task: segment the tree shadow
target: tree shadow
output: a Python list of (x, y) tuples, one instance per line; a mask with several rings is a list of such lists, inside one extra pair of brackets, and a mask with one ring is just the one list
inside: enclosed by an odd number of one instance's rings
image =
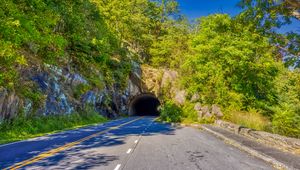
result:
[[(121, 159), (119, 155), (107, 155), (103, 153), (99, 153), (99, 150), (104, 148), (108, 149), (125, 144), (127, 138), (131, 136), (138, 136), (144, 131), (143, 136), (149, 136), (161, 134), (162, 135), (175, 135), (175, 127), (173, 127), (169, 124), (164, 124), (156, 122), (152, 122), (154, 117), (145, 117), (147, 118), (141, 119), (117, 129), (113, 129), (101, 135), (94, 137), (79, 144), (69, 149), (60, 152), (50, 157), (30, 165), (25, 168), (28, 169), (44, 169), (47, 167), (54, 167), (50, 169), (88, 169), (94, 167), (107, 166), (110, 162)], [(0, 148), (0, 169), (7, 167), (19, 162), (33, 157), (43, 152), (62, 146), (67, 143), (73, 142), (96, 133), (129, 121), (135, 118), (127, 118), (125, 119), (117, 120), (101, 125), (88, 127), (47, 136), (6, 146)]]

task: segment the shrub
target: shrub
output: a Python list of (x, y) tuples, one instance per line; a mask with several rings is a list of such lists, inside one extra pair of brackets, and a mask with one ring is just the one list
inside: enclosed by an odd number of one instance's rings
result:
[(279, 134), (288, 136), (293, 137), (300, 138), (300, 109), (298, 108), (297, 110), (293, 109), (293, 106), (290, 106), (286, 105), (283, 110), (278, 108), (275, 112), (276, 112), (274, 116), (273, 117), (272, 124), (272, 128), (273, 132)]
[(163, 121), (170, 122), (180, 122), (181, 120), (182, 115), (182, 111), (180, 107), (175, 104), (175, 103), (171, 101), (166, 101), (168, 102), (165, 102), (161, 109), (160, 119)]
[(224, 119), (237, 124), (250, 128), (257, 130), (268, 130), (268, 128), (270, 125), (270, 123), (268, 119), (262, 115), (259, 111), (252, 109), (248, 110), (250, 111), (237, 111), (227, 110), (225, 113)]
[(197, 122), (198, 120), (198, 115), (194, 109), (194, 104), (190, 103), (187, 102), (187, 104), (186, 102), (182, 108), (183, 112), (183, 122), (186, 123), (190, 123)]
[(292, 71), (285, 70), (276, 80), (276, 86), (278, 105), (271, 107), (271, 111), (273, 112), (272, 127), (273, 132), (276, 133), (292, 137), (300, 137), (300, 69), (296, 69)]

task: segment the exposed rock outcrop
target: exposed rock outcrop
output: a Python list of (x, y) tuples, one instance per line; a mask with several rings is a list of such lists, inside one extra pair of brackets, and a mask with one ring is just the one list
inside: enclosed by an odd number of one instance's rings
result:
[[(31, 113), (43, 115), (64, 114), (69, 114), (82, 111), (86, 109), (91, 109), (106, 117), (113, 118), (117, 117), (121, 114), (128, 114), (129, 106), (130, 101), (136, 96), (147, 93), (152, 94), (159, 98), (163, 96), (171, 99), (175, 101), (179, 104), (185, 104), (187, 92), (179, 88), (176, 83), (177, 82), (178, 74), (176, 71), (164, 69), (156, 69), (149, 66), (141, 66), (137, 63), (132, 62), (132, 70), (127, 80), (127, 88), (120, 88), (118, 84), (111, 85), (107, 85), (103, 81), (103, 88), (101, 89), (92, 86), (88, 79), (79, 73), (74, 71), (71, 71), (67, 68), (60, 68), (56, 66), (48, 65), (33, 67), (28, 68), (22, 71), (22, 81), (25, 84), (34, 84), (29, 88), (34, 89), (32, 93), (41, 95), (42, 100), (38, 101), (39, 104), (24, 95), (19, 95), (13, 92), (9, 92), (5, 89), (1, 89), (0, 94), (0, 119), (11, 119), (18, 113), (22, 111), (26, 114), (31, 114)], [(99, 72), (99, 78), (100, 80), (102, 75)]]
[(220, 107), (218, 105), (214, 104), (213, 106), (212, 104), (212, 114), (216, 116), (218, 118), (224, 117), (223, 116), (223, 114)]
[(224, 116), (223, 115), (223, 114), (220, 107), (219, 106), (214, 104), (213, 106), (212, 104), (211, 110), (209, 106), (205, 106), (201, 107), (203, 106), (198, 102), (196, 104), (195, 102), (194, 110), (197, 112), (198, 116), (199, 119), (204, 118), (212, 118), (210, 117), (214, 116), (218, 119), (219, 119)]
[(180, 89), (177, 84), (178, 74), (177, 72), (173, 70), (163, 69), (156, 69), (149, 66), (143, 66), (142, 69), (142, 76), (143, 88), (145, 92), (153, 93), (154, 94), (158, 97), (162, 97), (163, 96), (173, 100), (178, 104), (182, 104), (186, 101), (186, 97), (187, 93), (184, 89)]
[(0, 88), (0, 121), (4, 119), (10, 119), (14, 117), (17, 113), (21, 102), (19, 98), (15, 93), (14, 91), (11, 92), (6, 89), (2, 88), (1, 90)]
[[(33, 67), (23, 71), (22, 76), (23, 82), (29, 84), (34, 84), (34, 91), (39, 93), (43, 96), (44, 100), (40, 101), (38, 108), (34, 108), (34, 103), (30, 99), (3, 88), (0, 89), (0, 120), (13, 118), (22, 111), (26, 114), (32, 113), (45, 115), (60, 114), (69, 114), (74, 112), (78, 112), (87, 108), (98, 112), (102, 115), (111, 118), (117, 117), (122, 113), (127, 113), (129, 109), (127, 105), (131, 97), (142, 93), (143, 89), (141, 81), (142, 72), (138, 64), (135, 63), (131, 74), (128, 78), (128, 82), (125, 90), (115, 85), (111, 87), (107, 86), (102, 89), (94, 88), (90, 85), (88, 80), (85, 77), (78, 73), (71, 72), (66, 69), (53, 66), (47, 65), (42, 69)], [(79, 96), (75, 96), (76, 89), (81, 85), (91, 87), (90, 89), (83, 93), (80, 93)]]

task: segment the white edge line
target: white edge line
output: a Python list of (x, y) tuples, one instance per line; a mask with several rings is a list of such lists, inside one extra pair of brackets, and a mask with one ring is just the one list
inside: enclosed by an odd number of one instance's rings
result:
[(135, 144), (138, 143), (138, 140), (134, 140), (136, 141), (134, 142)]
[(127, 150), (129, 151), (125, 152), (128, 154), (133, 150), (131, 148)]
[(119, 169), (121, 166), (121, 164), (118, 164), (115, 168), (114, 170), (119, 170)]
[(246, 152), (251, 155), (264, 161), (270, 163), (277, 169), (290, 169), (288, 166), (272, 157), (258, 151), (254, 149), (248, 147), (239, 142), (236, 141), (228, 138), (222, 134), (221, 134), (210, 129), (204, 126), (201, 127), (208, 132), (209, 132), (222, 139), (227, 142), (231, 145), (237, 148)]

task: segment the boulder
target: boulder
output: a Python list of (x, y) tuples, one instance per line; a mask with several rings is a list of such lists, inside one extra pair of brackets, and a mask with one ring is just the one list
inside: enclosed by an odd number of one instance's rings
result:
[(178, 77), (178, 73), (176, 71), (168, 70), (163, 70), (163, 74), (161, 82), (161, 87), (165, 87), (169, 86), (170, 82), (171, 84), (171, 86), (174, 87), (174, 82), (177, 82), (175, 81)]
[(218, 118), (224, 117), (223, 116), (223, 114), (220, 107), (219, 106), (214, 104), (213, 106), (212, 104), (212, 114), (216, 116)]
[(193, 95), (190, 101), (192, 102), (196, 102), (200, 99), (200, 95), (197, 93)]
[(212, 115), (210, 111), (208, 106), (203, 106), (205, 107), (202, 107), (201, 111), (203, 112), (203, 116), (207, 118), (213, 117), (212, 116)]
[(186, 91), (184, 90), (180, 90), (182, 91), (177, 92), (174, 99), (175, 99), (175, 101), (179, 104), (183, 105), (185, 103), (186, 99)]
[(199, 119), (203, 117), (203, 112), (201, 111), (202, 107), (201, 109), (201, 104), (200, 103), (196, 103), (194, 107), (194, 109), (197, 113), (198, 115), (198, 119)]
[(201, 104), (200, 103), (196, 103), (194, 107), (194, 110), (197, 111), (201, 111), (202, 107), (201, 109)]

